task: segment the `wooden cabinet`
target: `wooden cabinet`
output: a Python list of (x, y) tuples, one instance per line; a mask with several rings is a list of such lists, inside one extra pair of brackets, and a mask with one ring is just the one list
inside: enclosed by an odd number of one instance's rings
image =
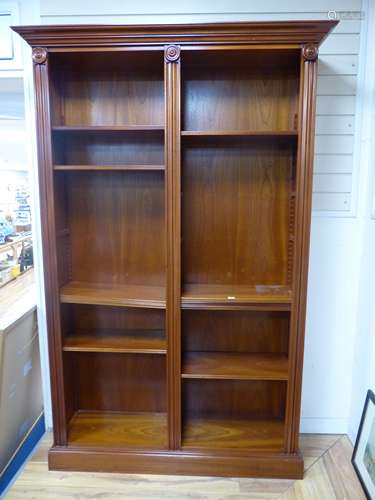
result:
[(33, 47), (37, 107), (42, 218), (54, 423), (54, 444), (49, 454), (50, 469), (299, 478), (304, 472), (298, 445), (311, 202), (315, 99), (318, 46), (337, 22), (329, 21), (155, 26), (51, 26), (15, 28)]

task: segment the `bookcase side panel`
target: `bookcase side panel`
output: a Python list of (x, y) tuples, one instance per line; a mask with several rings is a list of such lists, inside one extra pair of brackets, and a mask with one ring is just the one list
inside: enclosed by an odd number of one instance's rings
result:
[(318, 50), (316, 46), (301, 47), (301, 68), (299, 114), (299, 137), (297, 161), (296, 190), (296, 201), (294, 227), (294, 254), (292, 276), (293, 299), (289, 340), (290, 372), (290, 378), (287, 397), (286, 423), (286, 452), (291, 453), (298, 452), (299, 428), (302, 382), (305, 328), (308, 270), (311, 214), (312, 186), (314, 142), (317, 69), (317, 60)]
[(38, 170), (40, 199), (43, 263), (45, 292), (46, 312), (50, 366), (54, 437), (55, 445), (66, 445), (66, 412), (64, 396), (64, 380), (61, 344), (61, 334), (59, 304), (59, 285), (56, 244), (55, 207), (51, 139), (50, 108), (50, 101), (52, 93), (50, 89), (49, 80), (48, 51), (43, 48), (34, 48), (32, 54), (34, 65), (34, 74), (35, 90)]

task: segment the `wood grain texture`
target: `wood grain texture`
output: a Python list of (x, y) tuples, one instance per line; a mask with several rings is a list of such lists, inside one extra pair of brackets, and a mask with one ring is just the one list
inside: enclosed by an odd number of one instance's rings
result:
[(353, 448), (347, 436), (343, 436), (320, 457), (309, 469), (303, 481), (296, 481), (291, 488), (284, 493), (280, 498), (282, 500), (296, 500), (302, 498), (309, 500), (317, 500), (321, 498), (329, 500), (335, 500), (339, 498), (347, 498), (351, 500), (365, 500), (365, 496), (350, 461)]
[(283, 422), (268, 420), (253, 420), (211, 419), (189, 418), (184, 421), (182, 440), (182, 445), (183, 449), (188, 448), (239, 448), (251, 450), (281, 451), (283, 448), (283, 442), (284, 426)]
[(269, 352), (286, 354), (288, 352), (289, 318), (289, 312), (245, 311), (226, 311), (184, 310), (182, 317), (182, 331), (183, 351), (229, 352), (258, 353), (264, 353)]
[(292, 479), (303, 477), (303, 461), (300, 454), (286, 455), (282, 453), (254, 451), (250, 454), (238, 454), (233, 450), (221, 450), (215, 454), (213, 450), (201, 451), (190, 450), (184, 451), (166, 451), (160, 450), (139, 451), (133, 450), (125, 451), (117, 449), (83, 448), (53, 447), (49, 453), (49, 466), (50, 470), (81, 471), (91, 472), (99, 470), (103, 472), (121, 472), (136, 474), (140, 470), (147, 474), (160, 474), (171, 473), (185, 475), (236, 477), (262, 477)]
[(181, 143), (180, 139), (181, 127), (181, 69), (180, 52), (178, 47), (172, 47), (172, 61), (170, 61), (170, 46), (166, 46), (165, 51), (165, 62), (164, 67), (166, 104), (165, 111), (167, 130), (165, 137), (166, 171), (166, 202), (167, 272), (167, 312), (166, 317), (168, 344), (167, 364), (168, 374), (168, 403), (169, 445), (171, 449), (178, 449), (181, 441), (181, 387), (180, 383), (181, 345), (181, 312), (180, 307), (181, 285)]
[(87, 58), (78, 54), (68, 57), (64, 54), (54, 54), (50, 56), (52, 71), (52, 81), (57, 90), (55, 97), (60, 102), (53, 102), (52, 122), (54, 126), (107, 126), (111, 127), (124, 126), (140, 128), (151, 126), (151, 128), (164, 126), (163, 60), (160, 53), (150, 51), (134, 53), (126, 52), (115, 54), (99, 55), (95, 59), (95, 66), (87, 62)]
[(301, 403), (302, 378), (306, 311), (311, 214), (315, 122), (317, 67), (317, 61), (307, 61), (301, 56), (301, 73), (299, 98), (299, 120), (298, 127), (300, 131), (298, 146), (298, 150), (296, 170), (296, 202), (293, 233), (296, 237), (293, 241), (293, 260), (292, 285), (295, 295), (295, 300), (291, 316), (291, 325), (289, 341), (289, 358), (291, 362), (290, 382), (288, 388), (286, 422), (286, 435), (287, 451), (292, 452), (298, 450), (298, 440)]
[[(297, 111), (297, 96), (298, 84), (297, 73), (291, 69), (282, 70), (280, 62), (275, 64), (275, 52), (266, 51), (249, 52), (236, 67), (232, 62), (236, 55), (228, 52), (219, 55), (217, 51), (208, 52), (204, 59), (205, 64), (196, 66), (195, 59), (192, 64), (186, 63), (183, 73), (183, 130), (189, 130), (198, 131), (202, 130), (223, 131), (229, 130), (238, 131), (245, 130), (276, 131), (293, 130), (295, 126), (295, 115)], [(282, 52), (279, 59), (282, 60)]]
[(255, 419), (284, 419), (285, 409), (286, 381), (217, 380), (209, 379), (183, 379), (182, 392), (183, 418), (207, 418), (236, 420)]
[[(71, 264), (72, 281), (114, 285), (139, 285), (147, 287), (165, 287), (165, 242), (160, 237), (164, 230), (164, 179), (160, 172), (146, 172), (135, 175), (131, 172), (112, 172), (92, 172), (90, 176), (80, 172), (67, 174), (68, 207), (70, 220)], [(122, 214), (118, 219), (115, 214)]]
[(288, 361), (286, 356), (274, 354), (261, 354), (210, 352), (187, 352), (183, 355), (182, 368), (182, 378), (189, 379), (197, 379), (252, 380), (288, 380)]
[[(105, 498), (141, 498), (158, 499), (165, 498), (166, 491), (171, 498), (185, 500), (202, 496), (210, 500), (237, 498), (249, 500), (294, 500), (298, 499), (315, 500), (344, 498), (341, 491), (345, 490), (346, 498), (356, 500), (365, 500), (361, 488), (350, 462), (352, 447), (346, 437), (334, 435), (301, 435), (301, 449), (306, 466), (304, 479), (300, 481), (272, 479), (235, 478), (163, 475), (133, 475), (97, 473), (79, 473), (63, 471), (49, 472), (47, 462), (48, 450), (52, 444), (52, 434), (47, 434), (8, 492), (6, 497), (12, 500), (22, 500), (29, 496), (43, 500), (54, 498), (71, 499), (73, 494), (85, 500), (97, 496)], [(336, 457), (336, 461), (325, 461), (328, 454)], [(338, 476), (336, 472), (345, 470), (345, 474)]]
[(133, 166), (139, 165), (150, 166), (164, 164), (164, 139), (162, 131), (148, 130), (136, 130), (124, 131), (89, 128), (89, 130), (66, 130), (53, 133), (54, 164), (67, 169), (72, 165), (94, 167), (98, 165), (112, 167), (128, 166), (129, 170)]
[(110, 306), (103, 306), (75, 304), (62, 304), (61, 311), (62, 319), (66, 318), (64, 326), (64, 333), (69, 335), (72, 331), (74, 332), (98, 330), (98, 331), (108, 329), (115, 331), (126, 331), (165, 330), (165, 311), (160, 309), (146, 308), (148, 309), (126, 307)]
[(163, 132), (166, 128), (162, 125), (149, 125), (145, 124), (135, 125), (89, 125), (85, 124), (83, 125), (55, 125), (51, 127), (53, 132)]
[(297, 132), (293, 130), (242, 130), (225, 129), (221, 130), (185, 130), (181, 131), (181, 136), (192, 137), (209, 137), (213, 136), (222, 137), (230, 136), (239, 137), (245, 136), (254, 137), (252, 136), (259, 137), (279, 137), (277, 136), (286, 137), (293, 137), (297, 136)]
[(78, 378), (79, 374), (78, 359), (77, 355), (74, 353), (63, 353), (64, 387), (64, 391), (63, 395), (65, 404), (65, 423), (64, 428), (67, 433), (70, 420), (78, 409), (78, 385), (79, 381)]
[(166, 414), (162, 413), (117, 413), (95, 412), (77, 412), (69, 423), (68, 440), (70, 446), (99, 446), (115, 448), (123, 447), (138, 448), (149, 448), (162, 449), (167, 447), (167, 421)]
[(80, 331), (78, 334), (71, 334), (65, 337), (63, 348), (64, 352), (103, 352), (163, 354), (167, 353), (165, 336), (163, 331), (153, 330), (135, 330), (131, 331), (105, 330), (94, 331), (96, 330), (85, 333)]
[(291, 306), (292, 298), (289, 288), (280, 286), (268, 286), (260, 285), (255, 287), (251, 286), (232, 284), (197, 284), (185, 284), (183, 288), (183, 294), (181, 298), (182, 307), (188, 309), (248, 309), (261, 310), (265, 309), (274, 310), (289, 310)]
[(183, 150), (182, 221), (183, 251), (183, 282), (185, 286), (192, 284), (217, 285), (245, 285), (249, 286), (264, 285), (286, 286), (287, 282), (289, 203), (292, 188), (293, 166), (293, 146), (287, 141), (270, 141), (264, 139), (260, 141), (232, 139), (226, 143), (217, 140), (206, 142), (202, 141), (185, 143)]
[(62, 303), (98, 305), (104, 305), (124, 307), (165, 308), (165, 290), (163, 287), (142, 285), (116, 285), (100, 284), (85, 282), (72, 281), (60, 289), (60, 299)]
[[(70, 366), (74, 383), (69, 396), (73, 402), (75, 410), (115, 412), (166, 412), (166, 365), (165, 356), (157, 354), (132, 354), (81, 352), (68, 352), (63, 354), (66, 361), (73, 360)], [(142, 386), (142, 391), (138, 390)]]
[(313, 464), (318, 461), (325, 452), (331, 448), (340, 441), (343, 436), (338, 434), (299, 434), (299, 443), (302, 454), (303, 452), (305, 469), (306, 470), (310, 469)]
[(139, 164), (127, 164), (105, 165), (78, 165), (70, 164), (68, 165), (54, 165), (54, 170), (58, 170), (67, 171), (71, 170), (75, 171), (78, 170), (87, 171), (102, 170), (106, 171), (113, 170), (136, 171), (165, 171), (165, 165)]
[(303, 43), (321, 43), (339, 22), (335, 20), (320, 20), (316, 21), (296, 21), (244, 22), (205, 24), (201, 23), (172, 25), (174, 24), (152, 25), (96, 25), (24, 26), (12, 27), (12, 29), (21, 35), (31, 46), (45, 46), (51, 48), (68, 48), (76, 46), (81, 47), (125, 46), (129, 44), (182, 44), (201, 45), (206, 43), (215, 44), (228, 44), (227, 47), (230, 51), (230, 44), (245, 44), (249, 46), (259, 44), (288, 44), (296, 47)]
[(48, 60), (43, 64), (34, 65), (36, 120), (38, 168), (42, 239), (44, 280), (45, 294), (46, 320), (48, 336), (48, 346), (50, 363), (52, 415), (55, 432), (55, 444), (62, 445), (66, 443), (66, 413), (64, 393), (64, 369), (61, 349), (62, 345), (59, 312), (59, 299), (58, 295), (59, 281), (59, 273), (57, 259), (57, 251), (56, 236), (57, 222), (55, 218), (56, 208), (54, 196), (54, 181), (52, 173), (52, 155), (51, 134), (49, 65)]

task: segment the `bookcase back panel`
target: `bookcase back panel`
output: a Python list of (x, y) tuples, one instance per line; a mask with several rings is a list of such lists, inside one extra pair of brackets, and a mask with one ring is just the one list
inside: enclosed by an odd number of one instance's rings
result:
[(164, 285), (165, 275), (165, 242), (162, 236), (164, 229), (164, 175), (160, 172), (90, 172), (67, 174), (67, 203), (69, 215), (71, 266), (71, 277), (72, 281), (111, 284)]
[(165, 357), (161, 355), (124, 354), (106, 353), (66, 353), (65, 357), (72, 360), (74, 379), (71, 389), (70, 396), (74, 402), (75, 410), (96, 411), (141, 412), (166, 412), (166, 372)]
[(60, 165), (110, 165), (133, 164), (156, 164), (163, 165), (164, 161), (164, 135), (162, 131), (146, 131), (106, 132), (102, 131), (98, 132), (60, 131), (54, 133), (53, 139), (54, 149), (54, 163)]
[(238, 139), (230, 138), (226, 141), (206, 138), (185, 141), (183, 149), (182, 178), (182, 216), (183, 238), (182, 253), (183, 283), (187, 284), (270, 285), (282, 286), (288, 283), (288, 246), (291, 196), (293, 185), (293, 168), (294, 146), (290, 139), (286, 140), (272, 138)]
[(62, 304), (62, 318), (65, 318), (66, 323), (62, 330), (66, 333), (71, 333), (83, 331), (104, 330), (114, 330), (123, 331), (130, 330), (134, 331), (153, 330), (165, 330), (165, 311), (154, 309), (123, 308), (107, 306), (99, 306), (79, 304)]
[(274, 418), (283, 419), (285, 412), (286, 382), (263, 381), (221, 380), (197, 380), (184, 380), (182, 389), (183, 411), (184, 418), (199, 417), (244, 419), (261, 418)]
[(63, 338), (63, 350), (67, 352), (100, 352), (104, 355), (109, 352), (151, 354), (165, 354), (167, 350), (167, 345), (165, 327), (165, 312), (157, 309), (144, 309), (76, 304), (61, 304), (61, 323)]
[(279, 59), (270, 51), (257, 50), (242, 54), (234, 53), (208, 52), (198, 57), (203, 59), (196, 62), (190, 54), (182, 59), (183, 93), (183, 130), (288, 130), (295, 129), (297, 125), (296, 121), (298, 94), (298, 72), (299, 62), (295, 52), (280, 53)]
[(54, 55), (52, 61), (52, 124), (59, 125), (164, 125), (164, 117), (163, 56), (158, 52), (118, 53), (86, 53)]
[(194, 311), (183, 311), (182, 318), (182, 329), (183, 351), (189, 351), (263, 353), (288, 353), (289, 323), (289, 312), (233, 311)]

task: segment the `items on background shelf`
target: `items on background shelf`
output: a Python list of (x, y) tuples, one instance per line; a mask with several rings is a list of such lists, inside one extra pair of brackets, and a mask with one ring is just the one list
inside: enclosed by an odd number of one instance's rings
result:
[(33, 266), (33, 255), (31, 231), (31, 213), (29, 201), (30, 195), (29, 188), (24, 178), (18, 182), (6, 184), (5, 193), (2, 199), (0, 215), (0, 287), (12, 280), (28, 269)]
[(16, 176), (11, 172), (0, 172), (0, 219), (3, 224), (8, 223), (6, 234), (4, 233), (5, 227), (0, 226), (0, 244), (7, 242), (11, 234), (17, 234), (32, 230), (31, 229), (30, 191), (27, 177), (18, 175)]
[(12, 226), (6, 218), (0, 215), (0, 245), (6, 243), (6, 241), (8, 241), (10, 236), (13, 235), (14, 231)]
[(18, 260), (19, 262), (20, 268), (20, 272), (22, 273), (33, 266), (33, 248), (31, 240), (26, 242), (25, 243), (22, 247), (20, 255)]
[(28, 232), (21, 235), (16, 236), (6, 243), (0, 246), (0, 287), (12, 280), (28, 269), (33, 266), (33, 260), (32, 237), (31, 232)]
[(29, 203), (29, 199), (30, 195), (28, 186), (24, 185), (17, 185), (15, 188), (15, 198), (18, 205), (18, 209), (14, 211), (15, 217), (15, 228), (17, 232), (27, 231), (31, 231), (31, 212)]

